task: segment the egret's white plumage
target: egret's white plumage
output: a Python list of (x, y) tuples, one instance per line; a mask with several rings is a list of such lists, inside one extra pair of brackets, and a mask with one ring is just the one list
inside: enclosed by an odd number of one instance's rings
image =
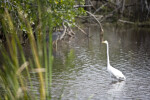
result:
[(104, 43), (105, 43), (107, 47), (107, 71), (110, 73), (111, 77), (115, 78), (119, 80), (126, 80), (126, 79), (122, 72), (115, 68), (114, 68), (110, 65), (109, 58), (109, 48), (108, 41), (104, 40), (106, 41), (101, 42)]

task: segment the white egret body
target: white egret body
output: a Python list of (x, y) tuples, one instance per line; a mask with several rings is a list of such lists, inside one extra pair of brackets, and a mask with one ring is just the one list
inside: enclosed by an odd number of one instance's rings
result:
[(110, 73), (111, 77), (115, 78), (119, 80), (126, 80), (125, 76), (122, 74), (122, 72), (115, 68), (114, 68), (110, 65), (109, 56), (109, 48), (108, 41), (107, 42), (106, 40), (101, 43), (105, 43), (107, 47), (107, 71)]

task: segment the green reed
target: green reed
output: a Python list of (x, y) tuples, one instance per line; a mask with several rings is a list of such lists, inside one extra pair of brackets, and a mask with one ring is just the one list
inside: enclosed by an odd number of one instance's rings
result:
[[(1, 48), (2, 57), (3, 61), (2, 67), (0, 71), (0, 86), (4, 92), (3, 93), (1, 97), (1, 99), (15, 100), (30, 99), (32, 100), (33, 98), (35, 99), (39, 98), (42, 100), (51, 99), (50, 91), (52, 79), (52, 63), (53, 59), (52, 54), (52, 24), (51, 20), (52, 18), (51, 13), (48, 17), (49, 33), (49, 39), (50, 39), (48, 43), (46, 41), (46, 27), (40, 26), (38, 30), (38, 35), (37, 40), (36, 42), (33, 33), (32, 28), (28, 19), (24, 17), (24, 16), (21, 12), (21, 8), (18, 8), (19, 17), (25, 25), (27, 32), (29, 40), (29, 44), (32, 52), (33, 58), (34, 59), (27, 59), (24, 52), (18, 36), (18, 31), (16, 30), (11, 17), (7, 9), (5, 9), (3, 17), (3, 25), (5, 30), (8, 31), (5, 35), (6, 37), (6, 41), (8, 49), (5, 47)], [(40, 98), (35, 95), (33, 95), (32, 90), (28, 90), (28, 86), (30, 83), (31, 89), (33, 89), (33, 84), (31, 79), (31, 75), (30, 71), (33, 69), (34, 70), (35, 69), (36, 70), (35, 77), (37, 73), (38, 74), (40, 87), (39, 88)], [(42, 24), (46, 26), (46, 24), (42, 23), (41, 19), (40, 21), (40, 25), (42, 25)], [(28, 77), (24, 77), (24, 73), (26, 73)], [(27, 79), (29, 80), (29, 84), (26, 84), (28, 83)], [(43, 69), (44, 67), (44, 71), (43, 73)], [(39, 10), (40, 12), (40, 7)]]

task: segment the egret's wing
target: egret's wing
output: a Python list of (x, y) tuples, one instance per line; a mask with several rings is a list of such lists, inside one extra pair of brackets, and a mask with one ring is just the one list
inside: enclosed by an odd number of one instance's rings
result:
[(111, 70), (112, 70), (112, 74), (118, 79), (125, 79), (125, 77), (122, 73), (122, 72), (117, 69), (116, 69), (112, 67)]

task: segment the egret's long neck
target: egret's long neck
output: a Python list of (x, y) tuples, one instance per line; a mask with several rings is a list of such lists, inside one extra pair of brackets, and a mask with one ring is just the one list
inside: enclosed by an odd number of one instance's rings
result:
[(110, 44), (106, 43), (107, 49), (107, 66), (110, 66), (109, 55), (109, 45)]

